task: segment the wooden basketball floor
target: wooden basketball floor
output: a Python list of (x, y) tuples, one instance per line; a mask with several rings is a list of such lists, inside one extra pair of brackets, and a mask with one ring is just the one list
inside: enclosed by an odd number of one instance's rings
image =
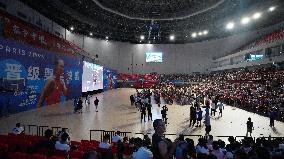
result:
[[(56, 105), (54, 105), (16, 114), (0, 119), (0, 134), (8, 134), (18, 121), (25, 125), (33, 124), (38, 125), (46, 125), (52, 127), (56, 126), (69, 128), (69, 132), (72, 140), (89, 139), (89, 130), (92, 129), (100, 130), (129, 131), (134, 133), (147, 132), (153, 133), (152, 121), (140, 123), (140, 113), (135, 107), (130, 105), (129, 96), (135, 93), (135, 89), (126, 88), (122, 88), (94, 95), (91, 99), (91, 106), (84, 106), (82, 114), (73, 114), (73, 102), (70, 101)], [(254, 124), (255, 130), (252, 132), (254, 137), (266, 136), (270, 135), (274, 137), (284, 136), (284, 123), (276, 121), (275, 124), (275, 129), (269, 128), (269, 118), (263, 117), (256, 114), (250, 113), (240, 109), (233, 108), (229, 106), (225, 106), (225, 110), (223, 112), (223, 117), (218, 117), (218, 113), (216, 113), (216, 117), (212, 117), (211, 120), (212, 129), (211, 134), (215, 136), (243, 136), (246, 132), (246, 122), (248, 117), (251, 117)], [(169, 105), (169, 110), (168, 114), (169, 122), (166, 133), (182, 134), (203, 135), (205, 134), (205, 127), (196, 128), (189, 127), (189, 106)], [(152, 111), (153, 115), (153, 119), (161, 118), (160, 109), (156, 104), (153, 104)], [(93, 104), (96, 95), (100, 101), (98, 111), (97, 113)], [(174, 138), (177, 136), (171, 136)]]

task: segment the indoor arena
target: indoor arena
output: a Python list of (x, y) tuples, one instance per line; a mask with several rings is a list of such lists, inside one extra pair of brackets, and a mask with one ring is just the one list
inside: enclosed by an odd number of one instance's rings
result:
[(284, 159), (284, 54), (284, 1), (279, 0), (127, 0), (0, 0), (0, 159)]

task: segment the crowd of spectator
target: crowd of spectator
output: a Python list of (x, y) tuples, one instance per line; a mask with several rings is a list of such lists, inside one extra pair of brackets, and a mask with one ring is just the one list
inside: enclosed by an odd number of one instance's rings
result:
[(217, 96), (223, 103), (253, 112), (266, 116), (270, 116), (273, 115), (275, 119), (284, 121), (284, 84), (283, 68), (269, 67), (267, 68), (259, 68), (250, 70), (242, 69), (236, 71), (211, 73), (206, 75), (168, 75), (162, 76), (164, 81), (169, 80), (184, 80), (184, 83), (179, 85), (167, 82), (161, 82), (161, 84), (156, 87), (161, 94), (167, 104), (171, 104), (174, 102), (181, 105), (190, 104), (194, 99), (205, 104), (204, 100), (213, 100)]

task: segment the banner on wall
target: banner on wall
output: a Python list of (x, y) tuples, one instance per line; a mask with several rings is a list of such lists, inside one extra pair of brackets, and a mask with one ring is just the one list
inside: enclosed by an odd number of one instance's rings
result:
[(118, 78), (118, 74), (116, 70), (109, 69), (104, 67), (103, 72), (103, 79), (104, 91), (115, 89), (118, 87), (117, 78)]
[(22, 20), (21, 20), (2, 11), (0, 11), (0, 21), (2, 21), (3, 25), (4, 33), (5, 38), (18, 41), (24, 43), (40, 48), (41, 48), (54, 52), (56, 52), (64, 54), (74, 55), (77, 53), (79, 53), (83, 55), (88, 55), (88, 53), (87, 53), (80, 48), (74, 44), (71, 43), (64, 39), (57, 37), (56, 36), (44, 31), (37, 27), (27, 23)]
[(0, 39), (0, 94), (0, 116), (19, 112), (29, 110), (34, 108), (53, 104), (75, 98), (81, 96), (82, 82), (81, 75), (82, 77), (82, 60), (73, 56), (68, 56), (57, 53), (51, 52), (41, 49), (39, 49), (13, 41)]

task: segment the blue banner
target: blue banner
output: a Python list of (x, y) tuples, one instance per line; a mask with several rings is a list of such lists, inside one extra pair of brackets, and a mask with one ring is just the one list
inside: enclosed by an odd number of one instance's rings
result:
[(117, 82), (118, 74), (116, 70), (109, 69), (104, 67), (103, 72), (103, 79), (104, 91), (115, 89), (117, 88), (118, 84)]
[(31, 47), (31, 46), (8, 40), (0, 39), (0, 106), (0, 116), (28, 110), (38, 107), (49, 105), (61, 102), (81, 96), (82, 84), (82, 68), (83, 64), (81, 59), (73, 56), (69, 56), (40, 49)]

